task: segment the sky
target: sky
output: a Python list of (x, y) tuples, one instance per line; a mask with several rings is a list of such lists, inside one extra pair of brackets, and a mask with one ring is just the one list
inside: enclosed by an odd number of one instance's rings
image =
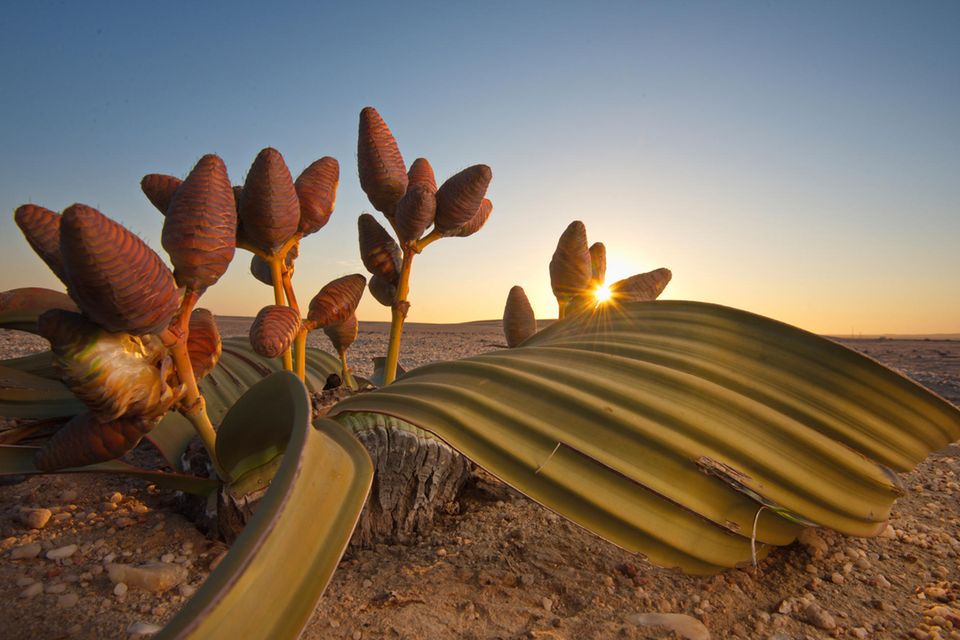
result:
[[(203, 154), (221, 155), (235, 184), (240, 184), (258, 151), (268, 145), (282, 152), (294, 176), (319, 156), (331, 155), (341, 163), (337, 208), (327, 226), (302, 242), (294, 283), (302, 304), (331, 279), (362, 269), (355, 220), (373, 210), (359, 186), (356, 163), (357, 123), (361, 108), (374, 105), (389, 124), (408, 165), (418, 156), (428, 157), (441, 181), (473, 163), (491, 166), (493, 215), (479, 234), (432, 243), (413, 263), (409, 321), (452, 322), (499, 318), (510, 287), (523, 286), (539, 319), (557, 316), (547, 267), (559, 236), (573, 219), (585, 222), (590, 242), (605, 242), (609, 281), (664, 266), (674, 275), (662, 298), (711, 301), (772, 317), (812, 331), (833, 334), (960, 333), (960, 2), (512, 2), (460, 3), (20, 2), (0, 13), (0, 210), (0, 291), (25, 286), (59, 287), (59, 283), (29, 248), (11, 218), (14, 208), (29, 201), (59, 211), (76, 202), (87, 203), (128, 227), (160, 253), (161, 216), (139, 191), (140, 177), (152, 172), (184, 176)], [(272, 292), (249, 276), (250, 254), (238, 250), (229, 271), (200, 301), (218, 314), (252, 315), (272, 300)], [(389, 311), (366, 294), (357, 313), (361, 320), (389, 320)]]

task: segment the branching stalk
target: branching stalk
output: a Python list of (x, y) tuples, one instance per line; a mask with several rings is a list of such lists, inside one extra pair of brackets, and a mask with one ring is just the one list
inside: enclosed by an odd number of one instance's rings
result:
[(306, 346), (306, 342), (308, 331), (306, 327), (301, 327), (294, 341), (294, 348), (296, 355), (296, 367), (295, 372), (301, 381), (305, 381), (305, 368)]
[[(169, 347), (176, 371), (181, 383), (186, 387), (185, 395), (178, 409), (193, 425), (206, 449), (217, 474), (227, 483), (231, 477), (220, 465), (216, 452), (216, 433), (205, 408), (205, 402), (200, 392), (190, 361), (185, 332), (166, 329), (161, 336), (165, 345)], [(189, 317), (188, 309), (181, 317)], [(181, 308), (181, 314), (187, 305), (185, 304)]]
[[(271, 270), (271, 277), (276, 305), (284, 305), (284, 291), (283, 272), (284, 254), (271, 254), (267, 260)], [(293, 361), (291, 352), (288, 348), (282, 355), (283, 367), (289, 371), (293, 371)]]
[(391, 328), (385, 370), (384, 384), (390, 384), (395, 380), (399, 357), (402, 328), (410, 306), (407, 297), (409, 293), (409, 281), (413, 258), (417, 253), (405, 248), (403, 252), (403, 257), (399, 281), (397, 287), (397, 291), (392, 308)]

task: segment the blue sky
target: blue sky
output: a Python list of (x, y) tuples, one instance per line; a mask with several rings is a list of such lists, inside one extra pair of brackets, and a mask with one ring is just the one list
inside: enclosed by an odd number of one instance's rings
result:
[[(572, 219), (584, 220), (592, 241), (605, 241), (614, 278), (667, 265), (675, 274), (663, 297), (705, 300), (740, 307), (824, 333), (960, 332), (960, 4), (954, 2), (652, 3), (335, 3), (60, 3), (19, 3), (4, 10), (0, 46), (0, 204), (9, 214), (0, 219), (0, 289), (57, 284), (27, 246), (9, 216), (17, 205), (31, 201), (59, 211), (75, 201), (90, 204), (126, 225), (160, 251), (161, 217), (139, 192), (139, 178), (153, 171), (183, 176), (205, 152), (221, 154), (235, 183), (240, 183), (257, 152), (267, 145), (281, 150), (295, 175), (317, 157), (332, 155), (342, 164), (337, 208), (327, 228), (304, 241), (295, 280), (299, 299), (308, 300), (328, 279), (360, 271), (355, 218), (370, 208), (356, 178), (356, 126), (361, 107), (375, 105), (391, 127), (408, 164), (420, 155), (429, 158), (441, 180), (479, 161), (493, 168), (493, 215), (484, 230), (468, 239), (446, 239), (429, 247), (413, 266), (411, 321), (447, 322), (499, 317), (510, 286), (523, 285), (541, 318), (556, 315), (546, 268), (558, 236)], [(202, 300), (217, 313), (252, 315), (273, 297), (246, 273), (250, 255), (240, 251), (226, 276)], [(368, 297), (360, 308), (361, 319), (386, 319), (389, 313)]]

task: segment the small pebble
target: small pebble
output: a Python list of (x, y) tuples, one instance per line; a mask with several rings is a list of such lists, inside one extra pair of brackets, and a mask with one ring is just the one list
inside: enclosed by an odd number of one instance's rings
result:
[(122, 582), (118, 582), (114, 587), (113, 592), (115, 596), (120, 597), (124, 597), (128, 590), (128, 586)]
[(52, 584), (46, 588), (46, 593), (59, 594), (66, 592), (67, 584), (62, 582), (60, 583)]
[(57, 603), (58, 607), (63, 608), (70, 608), (76, 605), (79, 600), (78, 594), (74, 593), (68, 593), (63, 595), (58, 598)]
[(42, 550), (42, 545), (38, 542), (33, 543), (13, 548), (10, 553), (10, 558), (13, 560), (26, 559), (30, 559), (38, 557)]
[(552, 611), (553, 602), (550, 598), (544, 597), (541, 603), (544, 609), (548, 612)]
[(78, 546), (75, 544), (71, 544), (65, 546), (53, 549), (47, 552), (46, 557), (52, 560), (58, 560), (68, 558), (78, 551)]
[(42, 583), (38, 582), (27, 587), (20, 593), (20, 597), (25, 598), (31, 598), (38, 595), (43, 592), (44, 588)]
[(36, 509), (21, 509), (19, 513), (19, 518), (20, 522), (29, 528), (34, 529), (43, 529), (51, 519), (52, 513), (49, 509), (42, 508)]

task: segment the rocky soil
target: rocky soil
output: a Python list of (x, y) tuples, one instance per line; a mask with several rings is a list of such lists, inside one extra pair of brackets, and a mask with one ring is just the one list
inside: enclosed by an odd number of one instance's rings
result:
[[(807, 530), (799, 544), (775, 551), (757, 566), (700, 579), (656, 568), (554, 515), (478, 469), (453, 513), (442, 517), (432, 532), (409, 544), (349, 550), (305, 632), (306, 638), (503, 638), (603, 639), (608, 638), (960, 638), (960, 445), (951, 445), (902, 478), (909, 493), (896, 504), (889, 528), (874, 540), (847, 538), (826, 530)], [(224, 544), (207, 539), (174, 509), (175, 497), (140, 480), (88, 475), (38, 477), (0, 490), (0, 638), (119, 638), (147, 636), (171, 617), (202, 582), (226, 551)], [(960, 404), (960, 341), (864, 340), (847, 344), (901, 371)], [(503, 342), (497, 325), (412, 326), (404, 342), (405, 365), (477, 353)], [(358, 374), (369, 375), (366, 354), (382, 354), (385, 334), (381, 325), (365, 325), (351, 355)], [(0, 332), (3, 358), (43, 346), (43, 342), (12, 332)]]

